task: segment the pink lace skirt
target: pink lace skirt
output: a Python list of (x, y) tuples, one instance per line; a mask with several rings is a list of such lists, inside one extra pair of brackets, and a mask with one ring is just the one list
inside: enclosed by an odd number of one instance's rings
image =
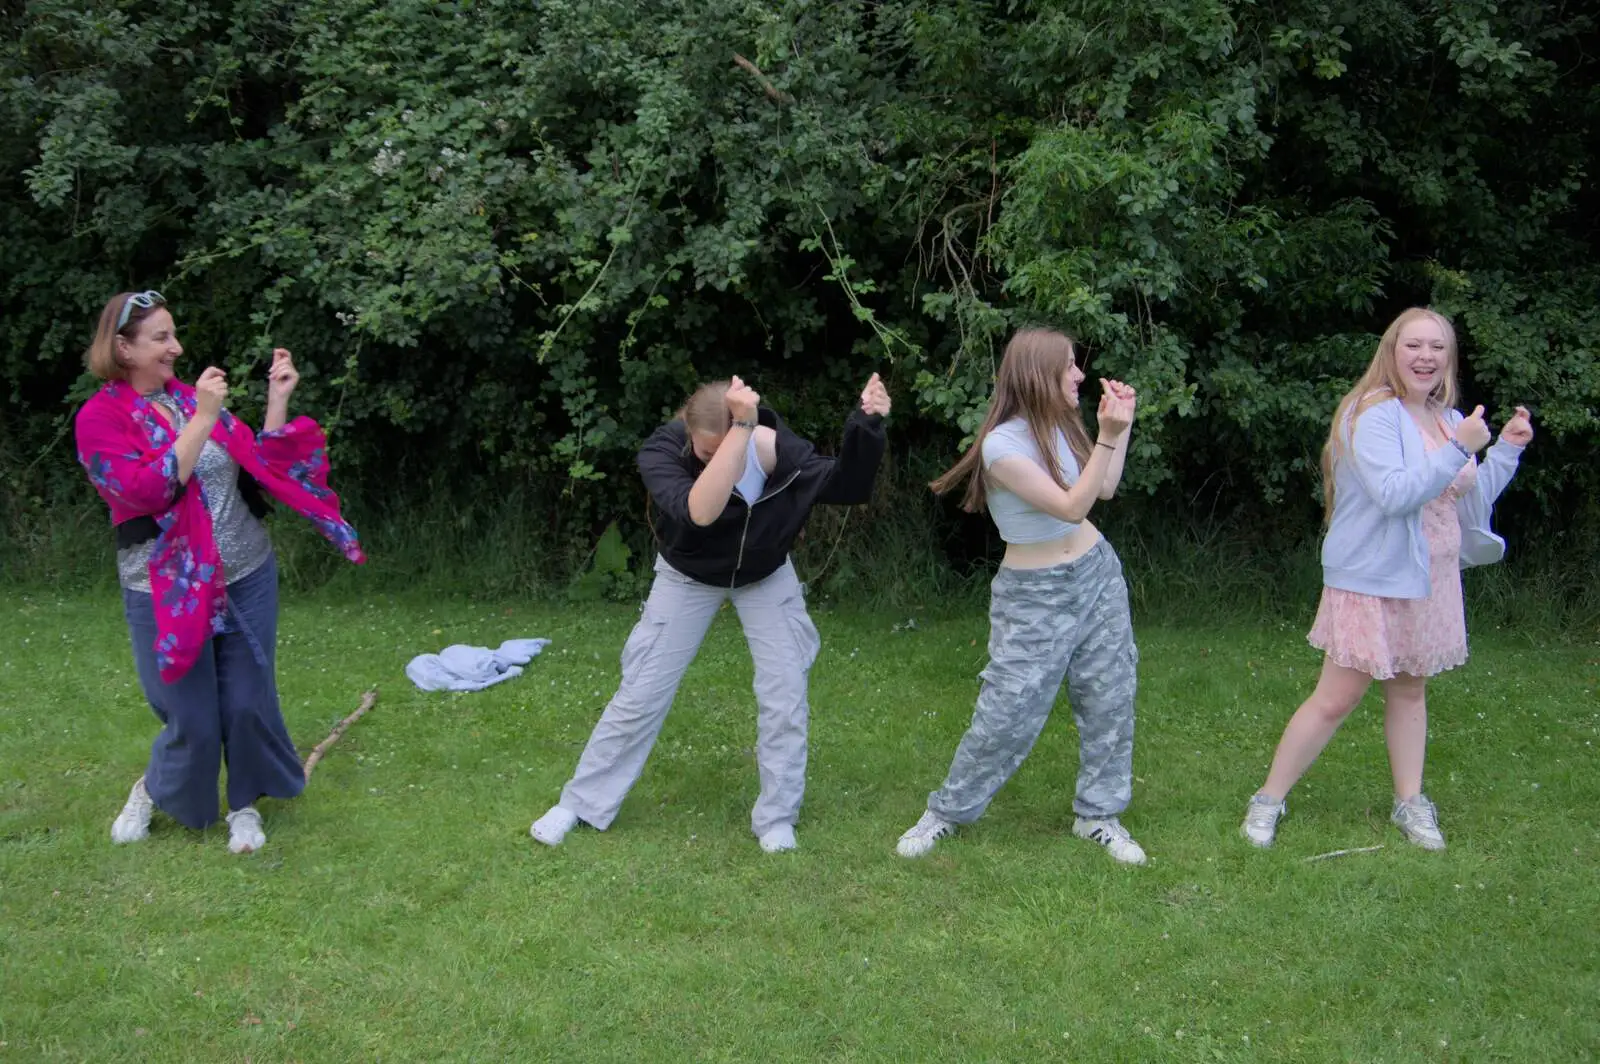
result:
[(1452, 495), (1450, 491), (1425, 505), (1422, 511), (1423, 530), (1430, 552), (1430, 593), (1424, 600), (1385, 598), (1325, 587), (1308, 641), (1336, 663), (1382, 680), (1405, 674), (1427, 677), (1464, 664), (1468, 656), (1464, 608), (1459, 562), (1460, 527)]

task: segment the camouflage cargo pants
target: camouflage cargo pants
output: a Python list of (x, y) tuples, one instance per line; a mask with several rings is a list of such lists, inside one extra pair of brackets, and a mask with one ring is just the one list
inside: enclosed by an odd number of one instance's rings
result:
[(958, 746), (944, 784), (929, 796), (928, 810), (955, 824), (978, 820), (1001, 787), (1023, 762), (1041, 733), (1064, 679), (1080, 737), (1080, 764), (1073, 811), (1082, 818), (1102, 818), (1120, 815), (1131, 799), (1137, 651), (1133, 636), (1127, 590), (1120, 561), (1108, 542), (1102, 540), (1081, 557), (1059, 566), (1036, 570), (1000, 569), (992, 582), (990, 656), (971, 725)]

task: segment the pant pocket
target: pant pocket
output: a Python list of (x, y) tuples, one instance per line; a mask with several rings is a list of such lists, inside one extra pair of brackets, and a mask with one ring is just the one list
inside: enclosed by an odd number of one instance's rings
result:
[(797, 595), (784, 606), (801, 671), (809, 671), (820, 651), (820, 635), (806, 610), (803, 596)]
[(666, 627), (667, 619), (661, 611), (652, 609), (647, 605), (643, 615), (629, 635), (621, 654), (621, 665), (622, 677), (625, 682), (633, 677), (649, 660)]

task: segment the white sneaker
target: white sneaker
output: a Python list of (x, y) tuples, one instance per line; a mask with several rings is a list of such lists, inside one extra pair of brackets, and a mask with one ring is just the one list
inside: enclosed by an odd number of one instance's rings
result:
[(1408, 841), (1424, 849), (1438, 851), (1446, 848), (1445, 839), (1438, 824), (1436, 806), (1428, 799), (1420, 794), (1405, 801), (1396, 801), (1391, 818)]
[(111, 828), (111, 838), (114, 844), (121, 844), (144, 840), (148, 835), (154, 807), (145, 785), (145, 780), (142, 775), (132, 787), (124, 807), (115, 819)]
[(901, 857), (914, 858), (924, 856), (932, 850), (939, 839), (952, 835), (956, 829), (956, 825), (947, 821), (930, 811), (925, 811), (917, 823), (903, 834), (898, 841), (896, 851)]
[(566, 835), (579, 821), (575, 813), (558, 804), (533, 823), (530, 829), (530, 836), (542, 844), (553, 847), (560, 845)]
[(1134, 865), (1146, 864), (1146, 854), (1117, 818), (1087, 819), (1079, 817), (1074, 821), (1073, 835), (1101, 844), (1117, 862)]
[(796, 850), (797, 844), (794, 827), (788, 824), (778, 824), (759, 837), (759, 843), (763, 851), (772, 853)]
[(1274, 842), (1278, 822), (1287, 812), (1286, 801), (1273, 802), (1269, 796), (1258, 793), (1250, 799), (1240, 832), (1243, 837), (1257, 847), (1270, 847)]
[(230, 830), (229, 847), (230, 852), (237, 854), (251, 853), (264, 847), (266, 840), (260, 815), (252, 805), (229, 813), (226, 818)]

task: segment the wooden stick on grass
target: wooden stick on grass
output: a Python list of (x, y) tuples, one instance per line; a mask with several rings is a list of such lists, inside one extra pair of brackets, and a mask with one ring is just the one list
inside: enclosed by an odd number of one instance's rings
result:
[(305, 760), (304, 767), (305, 778), (309, 780), (316, 765), (326, 752), (343, 734), (353, 724), (372, 708), (378, 695), (376, 689), (365, 692), (357, 709), (341, 721), (333, 730), (330, 735), (315, 747)]
[(1337, 850), (1304, 858), (1305, 863), (1314, 862), (1337, 857), (1373, 852), (1383, 849), (1385, 847), (1381, 844), (1376, 846)]

